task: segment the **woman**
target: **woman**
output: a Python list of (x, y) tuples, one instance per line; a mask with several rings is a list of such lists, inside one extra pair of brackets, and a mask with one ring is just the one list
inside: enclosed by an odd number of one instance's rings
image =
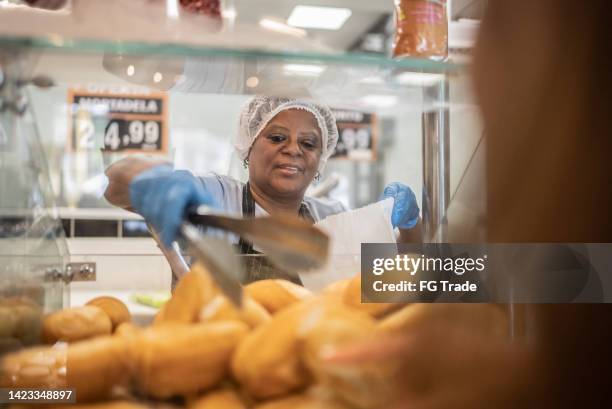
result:
[[(226, 176), (215, 175), (199, 178), (186, 171), (175, 171), (167, 164), (136, 158), (127, 158), (116, 163), (107, 169), (109, 185), (104, 195), (110, 203), (138, 212), (160, 232), (163, 244), (169, 246), (176, 238), (180, 224), (188, 207), (204, 204), (219, 207), (224, 211), (248, 217), (269, 214), (290, 214), (315, 222), (346, 210), (340, 202), (329, 202), (304, 196), (306, 189), (320, 173), (334, 150), (338, 139), (338, 133), (333, 115), (328, 107), (287, 97), (254, 97), (245, 107), (240, 118), (240, 130), (235, 148), (249, 171), (249, 181), (245, 184)], [(399, 183), (391, 183), (384, 189), (383, 198), (394, 198), (392, 224), (400, 230), (399, 241), (420, 241), (419, 210), (415, 196), (410, 188)], [(240, 242), (241, 253), (246, 254), (254, 251), (247, 243)]]

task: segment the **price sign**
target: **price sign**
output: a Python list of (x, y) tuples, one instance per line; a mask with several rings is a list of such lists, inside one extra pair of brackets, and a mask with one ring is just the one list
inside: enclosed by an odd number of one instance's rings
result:
[(136, 93), (121, 88), (112, 90), (97, 89), (69, 89), (69, 103), (71, 108), (70, 135), (71, 146), (72, 150), (101, 149), (106, 152), (132, 152), (165, 153), (167, 149), (167, 101), (166, 94), (157, 92), (145, 93)]
[(105, 129), (104, 136), (104, 151), (134, 150), (153, 151), (160, 151), (161, 147), (162, 121), (127, 120), (119, 118), (115, 118), (110, 120)]
[(376, 156), (375, 145), (376, 119), (375, 114), (351, 110), (332, 110), (336, 119), (339, 134), (339, 138), (337, 146), (332, 158), (343, 158), (355, 160), (374, 160)]

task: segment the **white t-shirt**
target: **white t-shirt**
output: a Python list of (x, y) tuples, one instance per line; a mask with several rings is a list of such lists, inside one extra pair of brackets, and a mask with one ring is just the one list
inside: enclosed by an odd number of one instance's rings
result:
[[(243, 189), (245, 184), (228, 176), (215, 174), (198, 178), (202, 181), (205, 188), (213, 197), (221, 208), (228, 213), (240, 217), (242, 216), (242, 211)], [(341, 213), (347, 210), (341, 202), (308, 197), (304, 197), (303, 201), (313, 218), (315, 223), (320, 221), (331, 215)], [(269, 214), (262, 207), (255, 203), (255, 216), (264, 216)], [(229, 238), (232, 243), (237, 243), (239, 238), (231, 233)]]

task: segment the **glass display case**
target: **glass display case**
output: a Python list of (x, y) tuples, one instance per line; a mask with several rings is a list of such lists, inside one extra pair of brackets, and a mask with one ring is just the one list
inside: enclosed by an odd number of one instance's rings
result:
[[(455, 240), (466, 243), (482, 240), (485, 215), (482, 129), (478, 109), (473, 102), (467, 66), (453, 62), (340, 52), (300, 36), (271, 34), (260, 27), (231, 27), (224, 22), (222, 31), (197, 19), (182, 27), (174, 17), (145, 12), (133, 21), (134, 27), (121, 26), (111, 10), (142, 3), (159, 5), (160, 1), (70, 1), (56, 12), (3, 11), (0, 6), (0, 336), (0, 354), (38, 341), (42, 314), (89, 302), (94, 297), (110, 295), (125, 303), (135, 324), (150, 324), (158, 309), (136, 304), (135, 298), (159, 306), (159, 299), (143, 293), (163, 288), (169, 298), (171, 272), (140, 217), (112, 207), (104, 198), (107, 166), (127, 155), (151, 155), (200, 176), (213, 172), (246, 181), (249, 175), (234, 149), (242, 107), (254, 95), (284, 96), (317, 101), (332, 108), (341, 140), (323, 172), (305, 194), (339, 201), (348, 208), (363, 210), (378, 201), (386, 184), (397, 181), (413, 189), (421, 211), (422, 241), (444, 243)], [(315, 292), (342, 279), (359, 277), (361, 243), (372, 240), (372, 220), (362, 216), (345, 234), (358, 244), (331, 255), (337, 264), (320, 273), (319, 277), (334, 269), (335, 274), (317, 282), (316, 276), (298, 282)], [(70, 264), (96, 261), (96, 282), (69, 284), (75, 273)], [(250, 282), (270, 275), (260, 256), (242, 256)], [(510, 310), (510, 319), (498, 322), (511, 337), (520, 311)], [(186, 343), (172, 350), (186, 350), (207, 343), (182, 338)], [(391, 231), (389, 243), (395, 243), (395, 235), (387, 214), (377, 219)], [(88, 385), (104, 387), (107, 376), (94, 380), (83, 376)], [(95, 361), (85, 355), (87, 371)]]
[[(564, 365), (582, 359), (559, 339), (589, 338), (590, 323), (581, 324), (579, 312), (563, 305), (528, 304), (521, 297), (520, 277), (532, 278), (525, 264), (540, 261), (516, 256), (513, 247), (493, 242), (495, 201), (514, 197), (503, 207), (503, 225), (522, 229), (515, 205), (539, 196), (521, 197), (524, 192), (551, 193), (545, 189), (501, 192), (505, 186), (486, 178), (506, 179), (517, 160), (518, 138), (506, 165), (495, 168), (514, 132), (496, 134), (516, 112), (486, 117), (492, 129), (487, 150), (481, 113), (473, 94), (471, 65), (473, 37), (463, 49), (450, 44), (457, 25), (435, 32), (450, 57), (442, 61), (411, 57), (391, 58), (394, 5), (411, 5), (417, 12), (404, 23), (428, 25), (432, 9), (449, 8), (448, 18), (458, 23), (454, 10), (491, 6), (487, 1), (255, 0), (0, 0), (0, 381), (13, 386), (75, 387), (84, 403), (119, 399), (144, 407), (187, 408), (227, 387), (248, 398), (243, 407), (266, 407), (273, 399), (323, 393), (313, 406), (326, 407), (330, 396), (344, 407), (391, 407), (390, 400), (413, 389), (421, 402), (473, 400), (508, 402), (529, 399), (522, 388), (547, 390), (564, 368), (582, 369), (589, 365)], [(240, 283), (246, 285), (243, 311), (237, 311), (207, 272), (196, 267), (177, 287), (172, 269), (141, 216), (114, 206), (105, 199), (108, 166), (130, 155), (150, 156), (198, 176), (226, 175), (241, 183), (249, 180), (248, 166), (235, 151), (241, 113), (249, 99), (258, 95), (289, 97), (326, 104), (333, 111), (340, 138), (334, 153), (305, 195), (337, 202), (351, 210), (325, 218), (333, 245), (327, 266), (312, 274), (281, 271), (263, 254), (236, 255), (247, 270)], [(79, 339), (41, 337), (44, 315), (73, 306), (83, 306), (102, 296), (117, 299), (127, 325), (121, 328), (104, 309), (105, 330)], [(408, 250), (395, 246), (402, 233), (390, 223), (391, 200), (380, 200), (385, 186), (397, 181), (413, 189), (420, 212), (420, 241)], [(482, 59), (490, 51), (495, 63), (479, 67), (481, 89), (497, 115), (507, 104), (495, 107), (495, 89), (486, 86), (505, 74), (497, 68), (509, 58), (497, 45), (512, 40), (509, 31), (490, 39), (480, 31)], [(342, 30), (303, 27), (289, 22), (293, 10), (306, 5), (337, 8), (345, 15)], [(333, 352), (359, 354), (361, 340), (372, 346), (371, 360), (335, 366)], [(530, 291), (546, 304), (548, 291), (560, 288), (557, 280)], [(236, 336), (218, 336), (210, 327), (236, 326)], [(399, 252), (407, 260), (428, 264), (401, 269)], [(197, 14), (202, 4), (215, 4), (214, 15)], [(547, 168), (531, 185), (538, 187), (552, 171)], [(202, 382), (219, 366), (219, 378), (212, 383)], [(520, 22), (529, 13), (516, 9), (512, 20)], [(533, 159), (521, 175), (543, 165)], [(446, 16), (439, 12), (435, 24), (442, 29)], [(545, 28), (533, 23), (534, 35), (546, 33)], [(453, 374), (463, 375), (455, 386), (449, 384)], [(470, 32), (475, 33), (480, 23), (469, 20)], [(261, 283), (259, 298), (248, 292)], [(251, 380), (265, 392), (248, 390)], [(20, 351), (44, 340), (48, 345)], [(538, 137), (548, 128), (532, 127)], [(252, 380), (237, 377), (243, 369)], [(74, 283), (79, 276), (95, 280)], [(523, 64), (523, 77), (531, 66)], [(492, 19), (483, 28), (496, 26)]]
[(31, 107), (28, 103), (24, 88), (25, 84), (14, 80), (18, 78), (30, 78), (26, 58), (19, 57), (19, 52), (4, 50), (0, 55), (0, 261), (0, 328), (0, 352), (36, 342), (40, 333), (40, 317), (43, 312), (57, 310), (66, 304), (67, 292), (65, 269), (68, 255), (64, 235), (58, 220), (49, 178), (49, 172), (38, 129)]
[[(93, 23), (89, 36), (83, 36), (87, 19), (95, 18), (95, 9), (87, 12), (76, 1), (56, 16), (47, 16), (47, 35), (34, 22), (43, 21), (40, 15), (27, 16), (34, 30), (28, 35), (5, 14), (0, 13), (0, 57), (3, 80), (2, 132), (0, 138), (3, 225), (3, 257), (9, 257), (1, 288), (8, 289), (29, 274), (39, 283), (46, 277), (64, 275), (67, 252), (62, 227), (55, 209), (88, 209), (88, 213), (110, 209), (103, 196), (106, 166), (130, 154), (156, 155), (198, 175), (214, 172), (245, 180), (247, 175), (232, 147), (242, 106), (253, 95), (275, 95), (312, 99), (329, 105), (335, 113), (340, 133), (340, 144), (321, 178), (306, 194), (338, 200), (350, 208), (358, 208), (377, 200), (385, 184), (396, 180), (412, 187), (422, 210), (424, 241), (443, 242), (463, 231), (464, 221), (470, 219), (470, 235), (478, 238), (484, 217), (482, 203), (475, 204), (470, 186), (481, 186), (482, 175), (477, 153), (482, 133), (477, 109), (472, 102), (466, 66), (451, 63), (412, 58), (395, 59), (380, 55), (337, 52), (297, 37), (267, 37), (251, 27), (216, 30), (204, 25), (196, 38), (187, 39), (187, 33), (173, 35), (169, 17), (154, 37), (106, 33)], [(62, 280), (47, 282), (43, 305), (50, 310), (62, 305)], [(129, 241), (126, 228), (103, 217), (111, 232), (103, 235)], [(81, 225), (94, 232), (97, 227), (71, 220), (66, 230), (71, 238)], [(457, 198), (455, 223), (449, 223), (447, 211), (453, 197)], [(133, 221), (134, 237), (147, 235), (137, 221)]]

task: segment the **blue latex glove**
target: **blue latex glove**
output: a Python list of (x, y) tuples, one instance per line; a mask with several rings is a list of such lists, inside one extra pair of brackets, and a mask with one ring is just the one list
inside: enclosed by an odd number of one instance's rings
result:
[(167, 165), (160, 165), (139, 174), (130, 182), (129, 190), (132, 207), (140, 214), (159, 232), (164, 245), (169, 246), (176, 238), (187, 208), (203, 204), (217, 206), (210, 193), (205, 190), (203, 184), (189, 172), (184, 170), (174, 171)]
[(420, 210), (419, 209), (414, 192), (407, 186), (398, 182), (392, 182), (386, 186), (383, 192), (382, 199), (393, 198), (394, 202), (391, 221), (393, 226), (403, 229), (409, 229), (414, 227), (418, 222)]

